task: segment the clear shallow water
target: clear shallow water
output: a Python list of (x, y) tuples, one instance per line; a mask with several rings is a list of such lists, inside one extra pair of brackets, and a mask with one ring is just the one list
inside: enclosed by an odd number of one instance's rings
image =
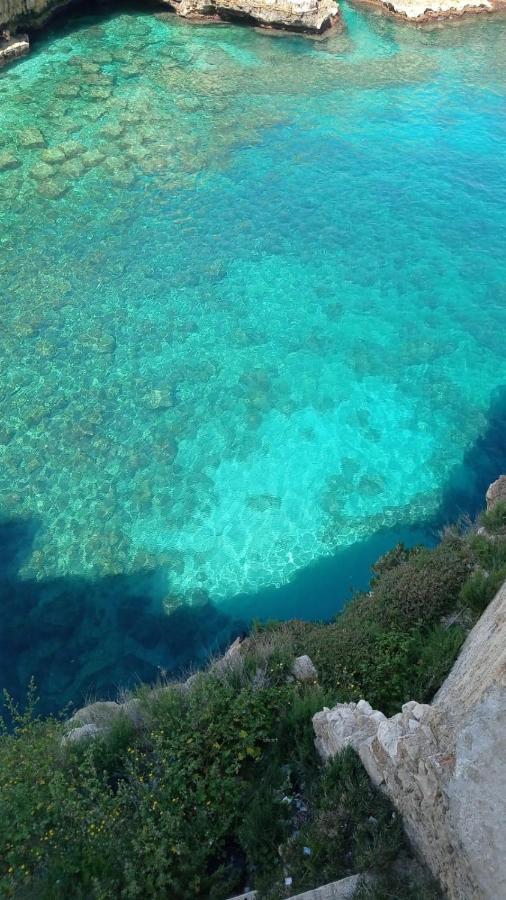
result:
[(506, 20), (486, 19), (430, 32), (411, 29), (345, 8), (347, 32), (322, 42), (270, 37), (244, 28), (193, 27), (174, 18), (117, 10), (104, 17), (74, 18), (72, 30), (54, 29), (31, 57), (0, 75), (0, 338), (2, 351), (0, 485), (5, 565), (4, 680), (17, 689), (32, 671), (54, 700), (105, 687), (189, 662), (250, 615), (332, 615), (352, 584), (364, 584), (371, 560), (400, 537), (412, 540), (464, 509), (474, 510), (484, 485), (503, 467), (506, 297)]

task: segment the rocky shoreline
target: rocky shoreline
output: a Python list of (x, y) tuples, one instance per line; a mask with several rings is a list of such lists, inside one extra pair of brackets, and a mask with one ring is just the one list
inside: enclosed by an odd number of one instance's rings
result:
[[(181, 17), (196, 22), (239, 22), (260, 28), (306, 34), (310, 36), (321, 35), (343, 27), (338, 3), (333, 0), (169, 0), (161, 0), (161, 5)], [(506, 9), (506, 0), (351, 0), (361, 6), (368, 7), (379, 14), (388, 16), (416, 25), (425, 25), (458, 19), (471, 14), (488, 14)], [(71, 5), (71, 0), (0, 0), (0, 66), (15, 60), (29, 52), (29, 36), (25, 33), (17, 33), (19, 29), (35, 30), (43, 27), (55, 12)]]
[[(161, 1), (160, 5), (181, 17), (195, 22), (240, 22), (261, 28), (315, 35), (341, 27), (341, 21), (338, 3), (333, 0), (172, 0), (168, 2)], [(29, 50), (29, 35), (16, 33), (18, 29), (36, 30), (44, 26), (55, 12), (71, 5), (72, 0), (64, 0), (56, 3), (52, 0), (0, 0), (0, 66), (26, 54)]]
[(379, 14), (389, 16), (401, 21), (416, 25), (428, 25), (445, 21), (453, 21), (470, 15), (489, 14), (506, 10), (506, 2), (502, 0), (352, 0), (356, 5), (368, 7)]

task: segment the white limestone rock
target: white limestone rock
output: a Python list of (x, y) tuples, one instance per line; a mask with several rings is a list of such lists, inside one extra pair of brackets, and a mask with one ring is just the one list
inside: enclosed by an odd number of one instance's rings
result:
[(503, 0), (355, 0), (359, 3), (364, 2), (368, 5), (377, 7), (387, 15), (393, 15), (406, 21), (418, 24), (425, 24), (435, 20), (458, 18), (464, 14), (489, 13), (505, 7)]
[(243, 19), (259, 26), (311, 33), (320, 33), (339, 22), (339, 6), (334, 0), (170, 0), (170, 4), (178, 14), (186, 18), (199, 18), (213, 16), (220, 19)]
[(64, 735), (61, 741), (61, 746), (64, 747), (68, 745), (86, 742), (99, 736), (103, 732), (96, 725), (89, 723), (72, 729), (68, 734)]
[(291, 675), (298, 681), (302, 683), (313, 684), (317, 682), (318, 678), (317, 670), (309, 656), (305, 655), (301, 655), (294, 660), (291, 671)]

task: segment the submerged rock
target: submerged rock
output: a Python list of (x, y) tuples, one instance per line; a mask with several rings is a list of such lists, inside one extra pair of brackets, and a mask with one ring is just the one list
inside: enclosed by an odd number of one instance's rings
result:
[(16, 168), (20, 166), (20, 161), (9, 151), (0, 152), (0, 172)]
[(17, 138), (20, 146), (27, 149), (37, 149), (45, 147), (45, 139), (39, 128), (35, 127), (29, 127), (18, 133)]

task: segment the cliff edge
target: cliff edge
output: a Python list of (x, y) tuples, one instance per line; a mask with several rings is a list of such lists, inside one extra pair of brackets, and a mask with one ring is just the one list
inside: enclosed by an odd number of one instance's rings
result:
[(313, 719), (317, 747), (323, 759), (329, 759), (347, 746), (353, 746), (358, 753), (372, 781), (385, 792), (402, 815), (406, 831), (412, 843), (446, 891), (450, 900), (495, 900), (506, 895), (506, 842), (503, 823), (506, 794), (506, 774), (504, 738), (506, 731), (506, 583), (471, 631), (453, 668), (430, 705), (411, 701), (403, 706), (402, 712), (388, 719), (365, 702), (341, 704), (316, 714)]

